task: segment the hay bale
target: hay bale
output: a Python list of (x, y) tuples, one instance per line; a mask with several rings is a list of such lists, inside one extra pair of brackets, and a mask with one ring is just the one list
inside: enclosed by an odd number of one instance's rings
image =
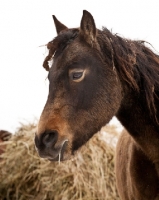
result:
[(76, 155), (74, 159), (66, 162), (54, 163), (44, 159), (39, 158), (36, 151), (35, 151), (33, 139), (34, 139), (35, 127), (34, 125), (29, 125), (27, 126), (23, 125), (12, 138), (10, 141), (6, 142), (7, 146), (6, 152), (1, 156), (2, 160), (0, 163), (0, 199), (3, 200), (67, 200), (119, 200), (115, 184), (114, 165), (114, 148), (103, 140), (100, 133), (96, 134)]

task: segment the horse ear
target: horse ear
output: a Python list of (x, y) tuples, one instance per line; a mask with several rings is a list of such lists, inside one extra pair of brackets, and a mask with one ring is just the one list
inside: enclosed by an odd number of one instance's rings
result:
[(83, 15), (81, 21), (80, 28), (80, 32), (88, 43), (92, 45), (92, 42), (95, 41), (96, 37), (96, 27), (93, 17), (88, 11), (84, 10), (83, 11)]
[(57, 19), (54, 14), (53, 16), (52, 16), (54, 21), (57, 33), (58, 34), (62, 31), (69, 28), (67, 28), (67, 27), (58, 20)]

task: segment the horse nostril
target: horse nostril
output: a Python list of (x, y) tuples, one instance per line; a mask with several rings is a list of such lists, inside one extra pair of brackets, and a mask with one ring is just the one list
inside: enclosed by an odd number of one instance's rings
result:
[(54, 146), (56, 143), (58, 139), (58, 132), (53, 130), (54, 131), (46, 131), (43, 135), (42, 139), (42, 143), (47, 147), (48, 146)]

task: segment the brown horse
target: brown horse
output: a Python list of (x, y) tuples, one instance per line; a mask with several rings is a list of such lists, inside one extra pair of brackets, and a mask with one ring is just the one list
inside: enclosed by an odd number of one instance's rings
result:
[[(95, 23), (91, 14), (85, 10), (83, 12), (80, 28), (69, 29), (53, 16), (58, 36), (48, 43), (49, 53), (45, 60), (43, 65), (45, 69), (49, 71), (48, 78), (50, 83), (49, 88), (49, 93), (47, 101), (40, 118), (35, 138), (35, 144), (40, 156), (53, 161), (69, 159), (77, 149), (87, 142), (101, 127), (108, 123), (113, 116), (117, 117), (129, 133), (124, 132), (119, 140), (117, 148), (116, 165), (117, 186), (121, 200), (159, 200), (159, 56), (146, 47), (144, 41), (134, 41), (126, 39), (112, 33), (105, 28), (101, 30), (96, 29)], [(53, 65), (49, 68), (48, 62), (53, 58)]]

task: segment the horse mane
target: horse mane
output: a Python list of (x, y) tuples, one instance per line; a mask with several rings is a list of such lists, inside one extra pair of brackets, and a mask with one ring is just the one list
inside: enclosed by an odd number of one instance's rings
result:
[[(103, 30), (98, 30), (97, 41), (100, 47), (99, 53), (103, 55), (103, 59), (111, 61), (113, 67), (117, 70), (118, 74), (131, 88), (139, 93), (143, 93), (145, 98), (146, 103), (150, 114), (155, 120), (158, 123), (157, 117), (156, 116), (157, 112), (155, 104), (155, 98), (158, 98), (156, 92), (159, 91), (159, 56), (153, 52), (150, 48), (146, 47), (146, 42), (139, 40), (132, 40), (123, 38), (118, 35), (111, 32), (106, 28), (103, 28)], [(48, 61), (52, 59), (56, 53), (57, 56), (64, 50), (66, 46), (76, 38), (79, 34), (79, 29), (69, 29), (61, 33), (46, 45), (49, 51), (48, 55), (44, 61), (43, 66), (48, 72), (49, 68)], [(92, 48), (96, 48), (95, 44)]]
[(158, 124), (158, 121), (156, 116), (157, 112), (155, 104), (155, 98), (159, 99), (158, 98), (157, 93), (159, 90), (159, 56), (153, 52), (150, 48), (146, 47), (146, 42), (139, 40), (129, 40), (121, 37), (116, 34), (112, 34), (107, 28), (103, 28), (103, 31), (99, 31), (98, 36), (98, 42), (100, 45), (104, 54), (108, 55), (111, 60), (112, 58), (112, 63), (116, 69), (119, 75), (131, 88), (131, 89), (135, 90), (139, 93), (143, 93), (145, 98), (146, 103), (151, 116), (152, 116)]

